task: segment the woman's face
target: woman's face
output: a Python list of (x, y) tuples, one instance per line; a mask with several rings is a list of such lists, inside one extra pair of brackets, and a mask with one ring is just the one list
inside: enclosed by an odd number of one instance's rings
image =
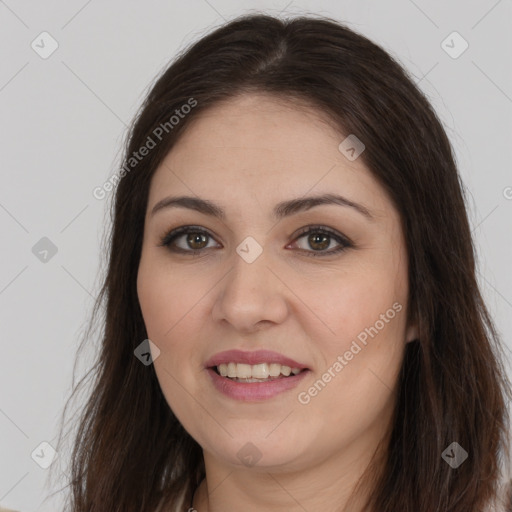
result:
[[(406, 325), (408, 289), (407, 256), (399, 216), (387, 195), (349, 145), (338, 147), (345, 138), (319, 119), (315, 111), (301, 111), (265, 95), (246, 95), (211, 109), (193, 123), (158, 168), (151, 182), (137, 288), (148, 337), (161, 351), (154, 361), (155, 371), (168, 404), (188, 432), (203, 447), (205, 459), (229, 467), (244, 465), (253, 469), (297, 470), (341, 457), (351, 461), (363, 460), (388, 430), (405, 343), (417, 338), (415, 327)], [(160, 201), (185, 195), (223, 210), (223, 218), (185, 202), (152, 210)], [(313, 204), (306, 199), (327, 194), (344, 197), (348, 203)], [(183, 226), (193, 226), (165, 245), (161, 241), (170, 231)], [(278, 204), (296, 200), (292, 205), (275, 211)]]

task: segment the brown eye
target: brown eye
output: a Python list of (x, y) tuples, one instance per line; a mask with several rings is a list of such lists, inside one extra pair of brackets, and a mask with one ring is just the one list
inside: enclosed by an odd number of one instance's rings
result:
[[(191, 226), (183, 226), (168, 233), (161, 241), (160, 245), (168, 247), (173, 252), (189, 253), (193, 254), (201, 251), (207, 247), (208, 241), (209, 238), (213, 238), (207, 231)], [(181, 247), (175, 243), (181, 239), (183, 240)]]
[(208, 236), (207, 234), (201, 233), (197, 233), (193, 232), (186, 237), (186, 243), (194, 250), (199, 250), (204, 248), (205, 246), (205, 240)]
[[(308, 256), (327, 256), (337, 253), (354, 246), (346, 237), (336, 232), (324, 227), (319, 227), (311, 226), (304, 229), (300, 235), (295, 240), (299, 240), (306, 237), (308, 247), (302, 248)], [(339, 244), (339, 247), (326, 251), (333, 241)]]
[(321, 234), (315, 233), (317, 234), (312, 234), (308, 235), (308, 242), (311, 247), (316, 250), (323, 250), (327, 248), (330, 244), (330, 236), (325, 234)]

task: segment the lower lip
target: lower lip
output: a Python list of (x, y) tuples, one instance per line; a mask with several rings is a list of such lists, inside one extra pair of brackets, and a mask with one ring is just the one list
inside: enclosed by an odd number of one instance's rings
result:
[(211, 368), (208, 368), (208, 372), (216, 389), (225, 395), (236, 400), (247, 401), (261, 401), (269, 399), (285, 391), (292, 389), (297, 386), (310, 370), (304, 370), (296, 375), (264, 382), (249, 383), (237, 382), (221, 376)]

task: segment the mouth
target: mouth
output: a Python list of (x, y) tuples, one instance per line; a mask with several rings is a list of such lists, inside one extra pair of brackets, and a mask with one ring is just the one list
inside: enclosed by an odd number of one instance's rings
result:
[(251, 364), (232, 361), (226, 362), (209, 363), (206, 369), (214, 388), (224, 396), (234, 400), (245, 402), (260, 402), (271, 399), (280, 394), (293, 389), (302, 381), (311, 370), (290, 359), (285, 362), (293, 362), (294, 366), (274, 362)]
[(268, 382), (276, 380), (283, 379), (295, 376), (302, 372), (309, 371), (305, 368), (292, 367), (278, 363), (262, 363), (253, 365), (242, 363), (230, 362), (208, 367), (218, 375), (234, 382), (253, 383), (257, 383)]
[(269, 399), (288, 390), (295, 388), (311, 370), (303, 364), (276, 352), (264, 350), (249, 352), (237, 350), (231, 350), (218, 354), (209, 360), (205, 366), (214, 388), (222, 394), (232, 399), (250, 402), (261, 401)]

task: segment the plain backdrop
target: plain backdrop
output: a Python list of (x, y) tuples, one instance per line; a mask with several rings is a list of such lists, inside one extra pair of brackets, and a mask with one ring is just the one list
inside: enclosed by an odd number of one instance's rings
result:
[[(512, 6), (510, 0), (453, 0), (449, 2), (418, 0), (261, 1), (205, 0), (154, 2), (84, 0), (31, 2), (0, 0), (0, 91), (1, 159), (0, 218), (2, 263), (0, 269), (1, 348), (0, 397), (0, 504), (23, 512), (60, 510), (62, 494), (45, 500), (54, 489), (46, 481), (49, 469), (41, 467), (55, 445), (61, 412), (70, 389), (76, 349), (99, 286), (102, 235), (109, 226), (108, 201), (94, 199), (92, 191), (116, 171), (126, 130), (152, 81), (182, 48), (217, 26), (243, 13), (259, 11), (286, 16), (314, 13), (327, 15), (343, 22), (385, 48), (409, 70), (438, 113), (452, 143), (469, 199), (469, 212), (478, 251), (479, 281), (497, 326), (510, 349), (512, 330), (512, 176), (511, 172), (512, 80), (510, 63)], [(76, 378), (89, 367), (86, 356)], [(65, 460), (67, 453), (59, 453), (54, 460)]]

